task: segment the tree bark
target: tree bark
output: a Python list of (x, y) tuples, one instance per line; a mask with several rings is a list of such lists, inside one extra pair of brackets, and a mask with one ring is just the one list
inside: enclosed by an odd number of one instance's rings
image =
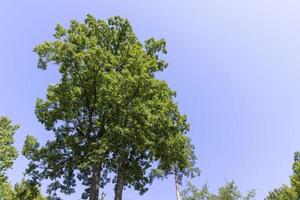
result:
[(178, 172), (176, 168), (175, 170), (175, 184), (176, 192), (177, 200), (181, 200), (181, 195), (180, 194), (179, 187)]
[(122, 195), (124, 187), (124, 176), (123, 171), (124, 159), (122, 158), (120, 158), (119, 163), (119, 167), (117, 177), (117, 181), (115, 187), (115, 196), (114, 200), (122, 200)]
[(100, 181), (101, 171), (101, 164), (99, 163), (95, 163), (92, 167), (92, 178), (90, 192), (90, 200), (99, 200)]

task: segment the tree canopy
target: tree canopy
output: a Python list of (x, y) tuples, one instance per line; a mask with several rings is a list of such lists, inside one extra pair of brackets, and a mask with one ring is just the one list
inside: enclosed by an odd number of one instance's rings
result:
[(16, 149), (13, 145), (14, 141), (13, 137), (16, 131), (19, 127), (18, 125), (12, 125), (12, 124), (11, 120), (6, 117), (1, 117), (0, 115), (0, 182), (5, 180), (6, 179), (5, 172), (6, 170), (11, 168), (13, 164), (13, 163), (16, 158), (18, 154)]
[(275, 188), (273, 191), (269, 192), (268, 196), (264, 199), (269, 200), (296, 200), (300, 199), (300, 152), (295, 152), (294, 155), (294, 162), (292, 167), (293, 171), (293, 173), (290, 177), (291, 186), (285, 185), (284, 185), (278, 188)]
[(13, 125), (10, 119), (2, 116), (0, 119), (0, 199), (3, 200), (47, 200), (41, 194), (37, 186), (28, 181), (22, 180), (21, 183), (16, 184), (14, 188), (11, 186), (5, 174), (6, 170), (10, 169), (18, 155), (16, 148), (14, 146), (14, 141), (13, 137), (16, 131), (20, 127), (17, 125)]
[(39, 187), (30, 181), (26, 180), (23, 179), (20, 183), (18, 183), (13, 187), (7, 182), (9, 181), (2, 181), (0, 184), (0, 199), (3, 200), (48, 200), (51, 198), (47, 197), (43, 197), (43, 196), (40, 191)]
[(43, 197), (37, 185), (28, 180), (24, 180), (24, 178), (21, 182), (16, 184), (14, 188), (15, 198), (12, 200), (48, 200), (51, 198), (45, 197)]
[(23, 153), (30, 161), (27, 172), (35, 183), (47, 178), (51, 183), (48, 188), (48, 192), (56, 197), (56, 190), (66, 194), (73, 194), (77, 179), (86, 187), (86, 192), (82, 195), (83, 199), (97, 200), (99, 196), (99, 189), (110, 181), (108, 173), (115, 173), (115, 199), (121, 199), (124, 186), (133, 187), (143, 193), (147, 190), (146, 185), (152, 182), (153, 178), (149, 172), (155, 161), (164, 171), (170, 171), (174, 165), (182, 171), (192, 165), (192, 150), (189, 138), (184, 134), (190, 129), (185, 115), (180, 114), (178, 107), (174, 100), (176, 93), (170, 89), (165, 81), (155, 78), (155, 73), (161, 71), (167, 67), (167, 63), (159, 57), (166, 52), (166, 41), (150, 38), (143, 43), (138, 40), (128, 20), (117, 17), (110, 18), (106, 21), (96, 19), (89, 14), (83, 23), (72, 20), (69, 29), (57, 25), (53, 41), (47, 41), (40, 45), (36, 46), (34, 50), (39, 55), (38, 68), (47, 69), (49, 62), (59, 67), (60, 81), (56, 84), (48, 86), (47, 99), (37, 99), (35, 112), (38, 119), (44, 125), (46, 129), (54, 133), (55, 139), (47, 142), (45, 146), (40, 146), (35, 138), (28, 136), (25, 142)]
[(265, 199), (266, 200), (298, 200), (296, 191), (292, 188), (286, 185), (284, 185), (279, 188), (277, 188), (270, 192), (269, 193)]

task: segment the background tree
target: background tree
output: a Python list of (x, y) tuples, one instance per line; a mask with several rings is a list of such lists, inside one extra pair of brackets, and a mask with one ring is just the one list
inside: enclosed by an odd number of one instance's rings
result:
[(47, 197), (43, 197), (39, 189), (35, 184), (28, 180), (22, 180), (21, 182), (16, 184), (14, 188), (15, 197), (14, 200), (49, 200), (51, 199)]
[(17, 125), (13, 125), (10, 119), (6, 117), (0, 117), (0, 199), (3, 200), (46, 200), (46, 198), (43, 198), (39, 190), (39, 188), (32, 184), (28, 181), (23, 180), (13, 188), (8, 181), (5, 174), (6, 170), (12, 167), (13, 163), (16, 158), (18, 154), (16, 149), (13, 145), (14, 141), (13, 137), (16, 131), (20, 127)]
[(284, 185), (277, 189), (277, 188), (270, 192), (269, 193), (267, 197), (264, 199), (269, 200), (285, 200), (287, 199), (292, 200), (296, 200), (300, 199), (300, 152), (295, 152), (294, 155), (294, 160), (292, 168), (293, 169), (293, 173), (290, 177), (291, 186)]
[(277, 189), (272, 190), (274, 191), (269, 192), (268, 196), (264, 199), (266, 200), (297, 200), (297, 194), (294, 188), (290, 187), (286, 185), (284, 185)]
[(188, 182), (186, 187), (182, 192), (182, 194), (183, 200), (208, 200), (211, 196), (210, 192), (209, 192), (207, 184), (206, 184), (199, 189), (198, 187), (194, 185), (190, 182)]
[(2, 180), (0, 183), (0, 200), (15, 200), (15, 194), (13, 189), (9, 183), (5, 180)]
[(183, 196), (183, 200), (249, 200), (254, 199), (255, 195), (255, 191), (253, 189), (249, 192), (244, 196), (243, 196), (234, 182), (235, 181), (229, 181), (231, 182), (227, 182), (224, 186), (220, 187), (217, 194), (210, 193), (207, 184), (206, 184), (200, 189), (191, 183), (187, 183), (187, 188), (182, 192)]
[(0, 182), (6, 180), (5, 171), (10, 168), (12, 167), (13, 163), (16, 158), (18, 154), (16, 149), (13, 145), (14, 141), (13, 137), (16, 131), (19, 127), (18, 125), (12, 125), (11, 120), (6, 117), (0, 117)]
[(175, 188), (177, 200), (181, 200), (180, 187), (183, 181), (183, 177), (192, 178), (196, 178), (194, 177), (200, 176), (200, 171), (198, 167), (195, 167), (196, 157), (194, 151), (194, 147), (191, 143), (189, 138), (182, 134), (178, 134), (173, 137), (165, 141), (163, 149), (159, 151), (161, 158), (159, 164), (157, 168), (153, 170), (153, 176), (161, 178), (164, 178), (170, 175), (174, 175), (175, 184)]
[(300, 197), (300, 152), (295, 152), (294, 155), (294, 161), (292, 169), (293, 169), (293, 175), (290, 176), (291, 185), (294, 190), (297, 194), (297, 199), (299, 199)]
[(3, 200), (49, 200), (51, 199), (47, 197), (43, 197), (41, 193), (39, 188), (34, 184), (31, 182), (27, 180), (22, 180), (21, 182), (16, 184), (15, 187), (13, 187), (6, 181), (1, 182), (0, 185), (0, 199)]
[(149, 39), (144, 44), (138, 41), (128, 21), (119, 17), (111, 18), (107, 21), (97, 20), (89, 14), (83, 23), (72, 20), (68, 30), (58, 25), (54, 34), (55, 40), (38, 45), (34, 50), (39, 56), (38, 68), (46, 69), (49, 62), (58, 65), (61, 76), (59, 83), (48, 87), (46, 100), (38, 99), (35, 112), (40, 122), (45, 125), (45, 128), (55, 134), (55, 139), (47, 142), (45, 146), (40, 146), (35, 138), (27, 137), (24, 148), (23, 153), (30, 161), (27, 172), (35, 183), (39, 183), (42, 179), (49, 179), (51, 183), (47, 191), (56, 197), (56, 190), (66, 194), (73, 194), (77, 179), (87, 187), (82, 199), (98, 200), (100, 187), (104, 186), (109, 180), (108, 173), (112, 172), (116, 173), (115, 182), (116, 198), (121, 199), (124, 186), (133, 187), (142, 193), (146, 191), (145, 185), (152, 182), (151, 176), (145, 174), (153, 162), (158, 161), (169, 167), (174, 163), (180, 163), (182, 169), (189, 164), (185, 157), (187, 152), (178, 153), (184, 149), (178, 149), (177, 157), (167, 158), (164, 152), (174, 148), (171, 144), (183, 147), (188, 139), (185, 134), (188, 128), (185, 116), (180, 114), (174, 100), (175, 94), (164, 81), (155, 78), (155, 72), (162, 71), (168, 65), (159, 57), (160, 53), (166, 53), (164, 40)]
[(6, 170), (7, 170), (12, 167), (13, 163), (17, 156), (17, 151), (13, 145), (14, 141), (13, 137), (18, 127), (17, 125), (12, 125), (11, 120), (6, 117), (0, 117), (0, 199), (9, 199), (9, 200), (14, 198), (14, 194), (13, 189), (10, 185), (5, 174)]

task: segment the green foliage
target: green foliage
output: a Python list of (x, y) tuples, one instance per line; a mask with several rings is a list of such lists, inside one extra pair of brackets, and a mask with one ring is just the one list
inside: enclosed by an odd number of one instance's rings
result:
[[(35, 112), (38, 119), (46, 128), (55, 134), (55, 139), (47, 142), (45, 146), (40, 146), (35, 138), (28, 136), (25, 142), (23, 153), (30, 161), (27, 173), (37, 185), (41, 179), (49, 179), (51, 183), (48, 188), (48, 192), (55, 194), (56, 189), (65, 194), (73, 193), (77, 178), (86, 187), (86, 191), (81, 198), (87, 199), (95, 188), (94, 182), (100, 182), (101, 188), (110, 180), (107, 175), (111, 172), (117, 174), (113, 181), (117, 182), (122, 178), (122, 186), (133, 187), (143, 193), (148, 189), (144, 187), (153, 180), (153, 176), (147, 173), (155, 161), (159, 162), (162, 169), (169, 172), (175, 166), (182, 170), (193, 165), (192, 150), (189, 138), (184, 134), (190, 129), (185, 116), (179, 113), (177, 105), (174, 101), (175, 92), (169, 88), (166, 82), (155, 78), (155, 73), (167, 67), (167, 63), (160, 58), (161, 54), (167, 53), (165, 41), (151, 38), (143, 43), (136, 37), (128, 20), (116, 16), (105, 21), (96, 19), (89, 14), (83, 23), (72, 20), (69, 29), (57, 25), (53, 43), (48, 41), (40, 45), (36, 46), (34, 50), (39, 55), (38, 68), (47, 69), (48, 64), (52, 63), (59, 67), (61, 78), (57, 84), (48, 86), (47, 99), (37, 99)], [(100, 179), (95, 175), (97, 171), (101, 172)]]
[(13, 137), (18, 127), (17, 125), (12, 125), (10, 120), (6, 117), (0, 117), (0, 181), (1, 181), (5, 178), (5, 174), (4, 174), (6, 170), (12, 167), (13, 163), (17, 156), (17, 152), (14, 146), (13, 145), (14, 141)]
[(43, 198), (37, 186), (34, 185), (27, 181), (22, 180), (21, 184), (16, 184), (15, 188), (12, 187), (8, 181), (5, 175), (6, 170), (12, 167), (13, 163), (17, 156), (17, 151), (13, 145), (14, 141), (13, 137), (16, 131), (20, 127), (17, 125), (12, 125), (11, 120), (6, 117), (0, 117), (0, 200), (46, 200), (46, 198)]
[(294, 190), (295, 189), (286, 185), (284, 185), (277, 189), (272, 190), (274, 191), (269, 192), (268, 196), (264, 199), (266, 200), (298, 200), (296, 191)]
[(216, 199), (221, 200), (236, 200), (240, 199), (247, 200), (253, 199), (255, 195), (255, 191), (253, 190), (252, 190), (245, 195), (247, 196), (242, 196), (242, 195), (238, 188), (233, 181), (226, 183), (226, 185), (220, 188), (218, 196), (216, 196)]
[(292, 169), (293, 169), (293, 173), (290, 177), (291, 186), (284, 185), (277, 189), (277, 188), (270, 192), (269, 193), (267, 197), (264, 199), (269, 200), (299, 200), (300, 198), (300, 152), (295, 152), (294, 155), (294, 161)]
[(232, 182), (228, 182), (223, 186), (219, 188), (218, 194), (216, 194), (210, 193), (207, 184), (206, 184), (201, 188), (200, 189), (196, 187), (196, 186), (189, 182), (186, 189), (182, 191), (183, 200), (249, 200), (254, 199), (255, 195), (255, 191), (253, 189), (249, 192), (244, 196), (243, 196), (234, 182), (235, 181), (230, 181)]
[(211, 195), (208, 189), (207, 183), (199, 189), (198, 187), (194, 185), (190, 182), (188, 182), (186, 187), (187, 188), (183, 190), (182, 193), (183, 200), (205, 200), (209, 199)]
[(296, 152), (294, 155), (293, 171), (293, 175), (291, 177), (290, 175), (291, 185), (294, 189), (297, 194), (298, 200), (300, 197), (300, 152)]
[(1, 180), (0, 183), (0, 200), (15, 200), (15, 194), (13, 189), (9, 183), (5, 180)]
[(43, 197), (38, 187), (33, 183), (27, 180), (22, 180), (21, 183), (17, 183), (14, 188), (15, 190), (15, 200), (47, 200), (50, 198)]
[(42, 195), (39, 189), (36, 185), (31, 182), (27, 180), (22, 180), (21, 182), (16, 184), (14, 188), (6, 181), (2, 181), (0, 184), (0, 200), (50, 200), (50, 198), (44, 197)]

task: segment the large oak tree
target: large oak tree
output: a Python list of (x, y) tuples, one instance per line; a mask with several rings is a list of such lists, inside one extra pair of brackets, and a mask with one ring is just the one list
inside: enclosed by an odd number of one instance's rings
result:
[(87, 188), (81, 198), (93, 200), (98, 200), (100, 188), (110, 181), (108, 174), (112, 172), (116, 175), (113, 180), (116, 184), (115, 189), (115, 200), (121, 200), (124, 186), (133, 187), (143, 193), (147, 190), (146, 185), (152, 182), (151, 168), (157, 163), (166, 171), (170, 171), (175, 164), (180, 170), (192, 166), (191, 157), (192, 150), (189, 139), (185, 134), (189, 128), (186, 117), (180, 113), (174, 100), (176, 93), (168, 87), (166, 82), (155, 78), (155, 73), (161, 71), (167, 67), (167, 63), (160, 58), (162, 54), (166, 54), (166, 44), (164, 40), (157, 40), (150, 38), (143, 43), (138, 40), (128, 20), (117, 17), (110, 18), (106, 21), (96, 19), (89, 14), (83, 23), (72, 20), (69, 29), (57, 25), (53, 41), (47, 41), (33, 49), (39, 55), (38, 68), (47, 69), (49, 63), (59, 67), (60, 79), (59, 83), (48, 86), (47, 98), (37, 100), (35, 113), (38, 119), (45, 127), (56, 136), (41, 147), (35, 138), (28, 136), (25, 142), (23, 153), (30, 161), (27, 173), (32, 177), (32, 181), (38, 183), (45, 178), (51, 181), (48, 190), (55, 198), (57, 190), (68, 195), (75, 192), (74, 188), (78, 179)]

